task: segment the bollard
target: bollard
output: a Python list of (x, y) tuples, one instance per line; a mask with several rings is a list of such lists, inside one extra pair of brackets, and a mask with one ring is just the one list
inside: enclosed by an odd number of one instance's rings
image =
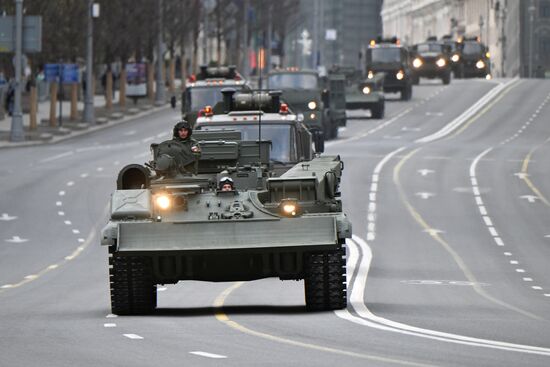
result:
[(112, 72), (108, 69), (106, 76), (106, 89), (105, 93), (106, 103), (106, 109), (108, 110), (112, 109), (113, 101), (113, 83)]
[(56, 111), (57, 98), (58, 86), (56, 82), (51, 82), (50, 85), (50, 119), (49, 117), (50, 123), (50, 127), (55, 127), (57, 126)]
[(29, 130), (33, 131), (37, 129), (37, 116), (38, 98), (38, 94), (37, 87), (33, 85), (30, 90), (30, 121)]
[(123, 68), (120, 74), (119, 83), (119, 106), (124, 108), (126, 104), (126, 82), (127, 84), (126, 72), (125, 68)]
[(71, 83), (71, 101), (70, 116), (70, 120), (74, 121), (78, 119), (78, 85), (77, 83), (73, 83), (72, 85)]

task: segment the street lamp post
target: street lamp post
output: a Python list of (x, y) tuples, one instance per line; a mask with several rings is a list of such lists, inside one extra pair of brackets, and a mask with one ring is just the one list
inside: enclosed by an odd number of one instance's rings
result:
[(94, 97), (94, 93), (93, 89), (94, 85), (93, 80), (93, 27), (94, 7), (93, 0), (88, 0), (87, 30), (87, 40), (86, 63), (86, 83), (84, 113), (84, 121), (90, 124), (95, 124)]
[(529, 29), (529, 48), (528, 73), (528, 77), (532, 79), (533, 57), (533, 33), (534, 17), (536, 9), (534, 4), (534, 0), (531, 0), (530, 3), (528, 10), (530, 16)]
[(163, 43), (163, 0), (158, 0), (158, 27), (157, 50), (157, 64), (156, 89), (155, 102), (158, 106), (165, 103), (165, 93), (164, 82), (162, 72), (162, 64), (164, 61), (163, 52), (164, 54)]
[(21, 85), (22, 63), (22, 28), (23, 16), (22, 12), (23, 4), (23, 0), (15, 0), (16, 9), (15, 53), (15, 79), (14, 102), (11, 127), (10, 140), (16, 142), (24, 141), (25, 137), (23, 125), (23, 119), (21, 105)]

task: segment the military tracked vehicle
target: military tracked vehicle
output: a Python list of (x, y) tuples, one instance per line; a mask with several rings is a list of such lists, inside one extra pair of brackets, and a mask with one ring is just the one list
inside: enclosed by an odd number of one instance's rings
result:
[(321, 135), (324, 140), (338, 138), (338, 128), (346, 125), (345, 78), (343, 74), (331, 73), (324, 77), (320, 77), (316, 71), (289, 67), (290, 68), (273, 70), (268, 75), (268, 85), (270, 89), (277, 89), (282, 91), (282, 97), (294, 112), (303, 114), (305, 124), (314, 134)]
[[(307, 310), (314, 311), (340, 309), (346, 307), (345, 239), (351, 237), (351, 224), (342, 210), (339, 186), (344, 165), (338, 156), (313, 156), (313, 152), (297, 158), (298, 162), (280, 174), (272, 174), (271, 146), (280, 142), (259, 139), (257, 135), (246, 141), (247, 132), (236, 129), (205, 129), (192, 135), (202, 149), (194, 174), (179, 171), (164, 162), (169, 151), (161, 148), (164, 143), (152, 145), (153, 159), (145, 166), (135, 164), (124, 167), (118, 175), (117, 190), (112, 194), (110, 220), (103, 230), (101, 244), (109, 248), (111, 302), (112, 312), (119, 315), (146, 314), (153, 312), (157, 305), (157, 284), (171, 284), (187, 280), (218, 282), (245, 281), (274, 277), (283, 280), (304, 280), (305, 305)], [(226, 98), (226, 118), (232, 119), (247, 116), (259, 126), (255, 118), (271, 114), (261, 110), (283, 106), (277, 98), (264, 93), (250, 96), (246, 102), (257, 112), (237, 111), (227, 104), (246, 100), (228, 91)], [(221, 191), (218, 183), (227, 176), (232, 177), (235, 183), (233, 191)], [(296, 125), (295, 115), (285, 114), (290, 119)], [(299, 134), (290, 138), (296, 140)]]
[(181, 103), (181, 108), (182, 116), (193, 126), (203, 107), (207, 105), (213, 105), (222, 100), (221, 89), (228, 87), (232, 87), (238, 90), (244, 88), (248, 88), (246, 82), (240, 73), (236, 71), (236, 66), (209, 67), (204, 65), (200, 67), (200, 71), (197, 75), (193, 75), (188, 78), (185, 89), (182, 94)]
[(399, 40), (395, 37), (387, 39), (379, 37), (376, 39), (371, 40), (366, 52), (366, 67), (367, 79), (374, 79), (375, 75), (380, 74), (384, 74), (384, 92), (399, 92), (402, 100), (410, 100), (412, 97), (412, 73), (409, 65), (410, 61), (410, 57), (407, 48), (402, 46)]

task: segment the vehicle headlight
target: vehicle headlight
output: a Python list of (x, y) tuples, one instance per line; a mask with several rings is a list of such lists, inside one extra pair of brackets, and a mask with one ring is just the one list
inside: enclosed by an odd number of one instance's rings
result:
[(396, 74), (396, 79), (398, 80), (402, 80), (404, 77), (404, 72), (401, 70), (399, 70)]
[(476, 68), (481, 69), (483, 69), (485, 66), (485, 64), (483, 60), (479, 60), (476, 64)]
[(171, 205), (171, 201), (169, 196), (164, 194), (157, 196), (155, 200), (156, 206), (163, 210), (169, 209)]
[(458, 54), (454, 54), (451, 58), (452, 61), (456, 63), (457, 62), (460, 60), (460, 56)]
[(440, 58), (436, 61), (436, 65), (441, 68), (445, 66), (446, 64), (446, 60), (442, 58)]
[(367, 78), (369, 79), (373, 79), (374, 77), (374, 73), (372, 71), (368, 71)]
[(491, 74), (487, 74), (486, 76), (486, 80), (491, 80), (492, 79), (492, 75)]
[(415, 58), (413, 61), (413, 67), (418, 68), (423, 64), (422, 60), (419, 58)]
[(311, 101), (308, 103), (308, 107), (311, 111), (312, 110), (316, 109), (317, 105), (315, 101)]
[(369, 94), (371, 91), (370, 87), (366, 86), (362, 88), (363, 95), (364, 94)]
[(291, 199), (286, 199), (282, 200), (279, 206), (281, 214), (288, 217), (293, 217), (297, 215), (299, 211), (299, 207), (297, 202), (295, 200)]
[(310, 119), (314, 120), (316, 118), (316, 114), (315, 113), (311, 113), (309, 117), (310, 117)]

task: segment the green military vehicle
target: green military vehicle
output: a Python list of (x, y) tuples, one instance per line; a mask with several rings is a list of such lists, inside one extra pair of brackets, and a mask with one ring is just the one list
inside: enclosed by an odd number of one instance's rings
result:
[(245, 80), (236, 70), (236, 66), (209, 67), (204, 65), (200, 67), (200, 71), (197, 75), (193, 75), (189, 77), (186, 83), (185, 89), (182, 94), (181, 103), (181, 108), (182, 116), (193, 126), (198, 116), (202, 114), (202, 110), (207, 106), (213, 106), (222, 100), (221, 89), (228, 87), (232, 87), (237, 89), (248, 88)]
[(338, 137), (338, 128), (346, 125), (345, 75), (332, 73), (324, 77), (320, 77), (317, 71), (294, 68), (272, 70), (268, 75), (268, 88), (283, 91), (283, 98), (293, 111), (304, 115), (304, 123), (314, 134), (319, 135), (325, 140), (334, 139)]
[(346, 79), (346, 110), (366, 109), (370, 110), (372, 119), (383, 119), (385, 110), (385, 98), (383, 90), (384, 80), (385, 75), (382, 73), (375, 74), (371, 79), (364, 78), (361, 71), (351, 67), (337, 67), (336, 71), (345, 75)]
[(385, 39), (379, 37), (375, 40), (371, 40), (366, 51), (366, 67), (367, 79), (374, 79), (376, 75), (382, 73), (384, 76), (383, 80), (384, 92), (388, 92), (392, 93), (396, 92), (400, 93), (401, 100), (410, 100), (412, 97), (412, 72), (410, 68), (410, 57), (407, 48), (402, 46), (397, 38)]
[(450, 61), (452, 71), (454, 78), (459, 79), (464, 77), (464, 66), (462, 62), (461, 49), (461, 45), (458, 40), (454, 40), (451, 35), (446, 35), (442, 37), (441, 42), (446, 46), (447, 56)]
[(439, 41), (434, 37), (429, 37), (427, 41), (412, 46), (411, 50), (413, 71), (413, 84), (418, 84), (420, 77), (432, 79), (441, 79), (442, 83), (446, 85), (450, 83), (451, 79), (452, 66), (449, 57), (449, 47), (443, 43)]
[[(338, 156), (313, 156), (313, 152), (295, 159), (302, 160), (279, 175), (271, 175), (270, 148), (274, 142), (252, 136), (252, 140), (243, 140), (244, 130), (232, 129), (204, 129), (192, 135), (199, 143), (202, 152), (194, 174), (186, 174), (173, 166), (156, 167), (168, 151), (164, 147), (168, 142), (152, 145), (153, 159), (147, 166), (134, 164), (124, 167), (118, 175), (117, 189), (112, 196), (110, 220), (103, 230), (101, 244), (109, 248), (111, 302), (112, 312), (118, 315), (147, 314), (153, 312), (157, 305), (157, 284), (173, 284), (183, 280), (195, 280), (215, 282), (244, 281), (273, 277), (283, 280), (304, 280), (305, 307), (311, 311), (340, 309), (346, 307), (346, 270), (344, 241), (351, 236), (351, 224), (343, 212), (338, 190), (344, 164)], [(298, 125), (295, 114), (287, 113), (275, 96), (252, 96), (245, 104), (235, 95), (228, 104), (243, 106), (250, 101), (253, 111), (236, 108), (224, 111), (226, 120), (241, 119), (260, 127), (259, 118), (265, 112), (256, 108), (267, 103)], [(234, 178), (234, 188), (228, 191), (220, 190), (219, 183), (228, 175)], [(290, 139), (300, 140), (298, 135)]]
[(462, 57), (463, 71), (463, 75), (465, 78), (476, 77), (491, 79), (491, 65), (490, 54), (487, 47), (482, 43), (480, 41), (478, 37), (471, 37), (467, 38), (464, 38), (460, 44), (460, 48)]

